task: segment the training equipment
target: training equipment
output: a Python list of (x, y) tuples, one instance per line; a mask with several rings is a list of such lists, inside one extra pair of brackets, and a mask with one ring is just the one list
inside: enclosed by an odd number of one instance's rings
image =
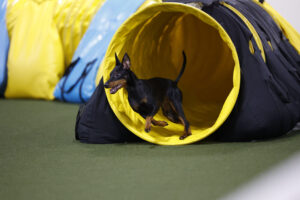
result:
[(32, 0), (16, 2), (23, 8), (12, 10), (12, 14), (7, 16), (16, 16), (15, 20), (9, 19), (14, 24), (10, 30), (10, 36), (11, 40), (7, 67), (8, 65), (8, 75), (7, 88), (5, 92), (5, 98), (32, 98), (54, 100), (53, 91), (55, 86), (64, 72), (64, 64), (63, 51), (59, 36), (53, 18), (55, 7), (55, 1), (45, 1), (39, 2)]
[[(181, 145), (196, 142), (208, 136), (217, 131), (213, 136), (219, 140), (232, 141), (246, 141), (271, 138), (282, 135), (291, 130), (300, 119), (299, 106), (300, 93), (299, 70), (299, 55), (295, 49), (299, 44), (289, 42), (287, 38), (294, 37), (296, 42), (299, 36), (290, 26), (284, 26), (286, 31), (282, 31), (274, 19), (278, 14), (269, 15), (259, 2), (247, 1), (228, 1), (223, 2), (215, 1), (205, 1), (203, 5), (196, 2), (196, 7), (177, 3), (154, 4), (130, 17), (119, 29), (113, 38), (109, 46), (104, 60), (100, 68), (103, 74), (103, 80), (100, 75), (97, 80), (106, 82), (115, 64), (114, 55), (116, 51), (121, 58), (127, 51), (131, 59), (132, 69), (139, 78), (161, 77), (174, 79), (180, 69), (182, 61), (181, 54), (182, 50), (186, 51), (187, 59), (186, 70), (179, 83), (179, 87), (183, 93), (183, 105), (187, 118), (190, 122), (193, 135), (183, 140), (178, 140), (183, 131), (183, 126), (169, 122), (160, 112), (156, 116), (157, 120), (165, 120), (170, 124), (165, 127), (153, 127), (150, 133), (144, 132), (144, 119), (134, 112), (128, 103), (126, 90), (122, 89), (112, 96), (108, 91), (98, 92), (99, 98), (107, 99), (109, 106), (102, 104), (97, 106), (97, 118), (92, 118), (99, 123), (108, 114), (118, 125), (122, 124), (131, 132), (143, 139), (153, 143), (165, 145)], [(119, 142), (128, 140), (118, 136), (118, 128), (113, 130), (108, 126), (98, 126), (97, 131), (93, 132), (82, 116), (91, 115), (93, 102), (88, 102), (80, 111), (77, 119), (77, 139), (82, 141), (90, 135), (98, 136), (83, 142), (96, 143), (108, 143), (100, 135), (103, 134), (119, 138)], [(104, 90), (102, 83), (97, 90)]]
[(91, 96), (95, 90), (96, 86), (96, 82), (95, 81), (99, 66), (102, 61), (112, 37), (121, 24), (144, 3), (149, 4), (150, 1), (145, 2), (145, 0), (134, 0), (122, 1), (122, 6), (120, 6), (120, 0), (107, 0), (100, 8), (90, 24), (88, 29), (81, 40), (79, 45), (77, 48), (73, 57), (73, 61), (68, 68), (65, 74), (56, 87), (54, 94), (55, 98), (64, 101), (78, 103), (86, 102)]
[[(185, 0), (163, 3), (158, 0), (132, 0), (128, 1), (112, 0), (68, 0), (64, 1), (30, 0), (8, 0), (7, 7), (3, 6), (5, 2), (1, 0), (1, 9), (7, 13), (1, 12), (0, 20), (1, 32), (0, 37), (5, 39), (0, 54), (0, 96), (5, 90), (5, 98), (34, 98), (51, 100), (56, 99), (68, 102), (88, 102), (80, 108), (77, 119), (76, 137), (80, 141), (90, 143), (107, 143), (143, 140), (162, 145), (181, 145), (194, 143), (210, 136), (223, 141), (247, 141), (277, 137), (289, 132), (300, 119), (300, 34), (287, 22), (265, 1), (251, 0)], [(150, 133), (144, 132), (145, 120), (130, 107), (126, 90), (122, 89), (113, 95), (103, 88), (103, 82), (107, 81), (115, 64), (115, 52), (121, 57), (126, 53), (130, 55), (132, 65), (131, 70), (141, 79), (159, 77), (174, 80), (179, 73), (182, 61), (181, 51), (186, 52), (187, 62), (186, 69), (177, 86), (183, 91), (183, 106), (185, 115), (191, 126), (192, 135), (183, 140), (179, 139), (183, 132), (183, 125), (169, 122), (161, 111), (155, 116), (156, 120), (167, 121), (169, 125), (165, 127), (153, 127)], [(7, 32), (10, 39), (10, 43), (7, 64), (8, 41)]]
[[(250, 1), (244, 1), (233, 0), (226, 1), (228, 4), (224, 6), (215, 6), (204, 8), (204, 11), (208, 13), (221, 23), (237, 47), (241, 65), (241, 78), (242, 82), (239, 97), (234, 109), (230, 116), (221, 128), (213, 135), (222, 140), (229, 141), (245, 141), (262, 139), (266, 139), (282, 135), (293, 129), (300, 119), (299, 105), (300, 101), (300, 81), (299, 77), (300, 73), (300, 57), (294, 47), (293, 48), (275, 22), (261, 6)], [(249, 21), (257, 32), (263, 45), (265, 57), (265, 63), (250, 31), (246, 28), (241, 19), (231, 12), (233, 8)], [(253, 48), (249, 51), (249, 40)]]

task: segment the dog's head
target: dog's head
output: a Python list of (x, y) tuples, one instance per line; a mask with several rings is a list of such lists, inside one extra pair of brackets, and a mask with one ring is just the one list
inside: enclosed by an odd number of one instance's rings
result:
[(115, 67), (110, 74), (110, 78), (104, 85), (105, 88), (111, 88), (110, 91), (111, 94), (115, 94), (118, 90), (126, 86), (129, 75), (130, 66), (131, 64), (130, 59), (127, 53), (126, 52), (122, 60), (122, 63), (120, 62), (116, 53), (115, 54), (116, 65)]

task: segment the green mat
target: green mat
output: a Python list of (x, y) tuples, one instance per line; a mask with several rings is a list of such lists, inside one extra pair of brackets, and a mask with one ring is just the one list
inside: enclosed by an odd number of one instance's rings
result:
[(0, 199), (6, 200), (27, 199), (31, 200), (40, 199), (131, 199), (203, 199), (207, 200), (219, 198), (231, 192), (243, 184), (249, 181), (300, 150), (300, 133), (290, 134), (282, 138), (270, 141), (246, 143), (223, 143), (203, 142), (189, 146), (169, 147), (153, 145), (148, 143), (130, 144), (96, 145), (82, 144), (74, 140), (74, 126), (78, 105), (67, 104), (56, 102), (37, 101), (31, 100), (0, 100)]

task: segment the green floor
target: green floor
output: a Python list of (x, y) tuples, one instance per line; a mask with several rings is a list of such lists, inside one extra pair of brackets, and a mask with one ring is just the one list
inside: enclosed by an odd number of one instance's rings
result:
[(247, 182), (289, 157), (300, 150), (300, 134), (291, 134), (283, 138), (265, 142), (245, 143), (214, 143), (204, 142), (194, 145), (174, 147), (159, 146), (146, 143), (136, 144), (92, 145), (82, 144), (74, 140), (74, 125), (78, 106), (65, 103), (28, 100), (0, 100), (0, 199), (7, 200), (30, 199), (28, 200), (43, 199), (129, 199), (202, 199), (207, 200), (221, 197), (231, 192), (242, 184)]

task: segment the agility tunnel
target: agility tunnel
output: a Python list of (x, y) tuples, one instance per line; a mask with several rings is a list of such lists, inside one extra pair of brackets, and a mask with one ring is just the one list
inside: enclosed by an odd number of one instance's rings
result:
[[(92, 97), (86, 105), (81, 106), (77, 117), (76, 130), (76, 138), (82, 142), (91, 143), (105, 143), (135, 141), (139, 138), (154, 143), (164, 145), (182, 145), (196, 142), (211, 135), (220, 140), (227, 141), (247, 141), (272, 138), (285, 134), (293, 128), (300, 119), (300, 113), (299, 44), (300, 35), (264, 2), (252, 1), (203, 1), (199, 3), (194, 1), (190, 4), (170, 3), (154, 4), (136, 13), (122, 24), (112, 39), (100, 68), (97, 79), (100, 83)], [(167, 121), (169, 125), (165, 127), (155, 127), (148, 133), (144, 132), (145, 120), (130, 107), (126, 90), (122, 89), (113, 95), (103, 88), (103, 83), (109, 79), (110, 73), (115, 65), (115, 52), (121, 59), (126, 52), (130, 55), (133, 70), (138, 78), (145, 79), (156, 77), (162, 77), (174, 80), (180, 71), (182, 60), (181, 53), (184, 49), (186, 53), (187, 61), (186, 70), (179, 83), (179, 87), (183, 93), (183, 105), (185, 114), (191, 125), (192, 135), (183, 140), (178, 139), (183, 132), (183, 126), (179, 124), (174, 124), (166, 119), (160, 111), (154, 118), (158, 120)], [(293, 42), (289, 41), (291, 37)]]
[[(300, 34), (270, 6), (265, 1), (239, 0), (210, 0), (165, 2), (150, 0), (143, 1), (93, 0), (66, 1), (30, 0), (7, 0), (7, 7), (2, 3), (0, 25), (6, 20), (6, 28), (0, 30), (8, 44), (1, 50), (0, 71), (0, 85), (6, 98), (32, 98), (80, 103), (87, 102), (80, 107), (76, 122), (76, 138), (82, 142), (91, 143), (110, 143), (142, 140), (163, 145), (181, 145), (193, 143), (210, 136), (223, 141), (244, 141), (273, 138), (285, 134), (293, 128), (300, 119)], [(103, 88), (103, 82), (107, 81), (110, 73), (115, 65), (115, 52), (121, 58), (128, 52), (132, 63), (132, 70), (141, 79), (160, 77), (174, 80), (179, 73), (182, 63), (182, 51), (186, 52), (187, 62), (186, 69), (178, 85), (183, 93), (183, 107), (186, 116), (191, 125), (192, 136), (182, 140), (178, 139), (183, 133), (183, 125), (169, 122), (160, 110), (154, 119), (167, 121), (169, 125), (165, 127), (153, 127), (150, 133), (144, 132), (145, 120), (130, 107), (126, 90), (122, 89), (113, 95)]]

